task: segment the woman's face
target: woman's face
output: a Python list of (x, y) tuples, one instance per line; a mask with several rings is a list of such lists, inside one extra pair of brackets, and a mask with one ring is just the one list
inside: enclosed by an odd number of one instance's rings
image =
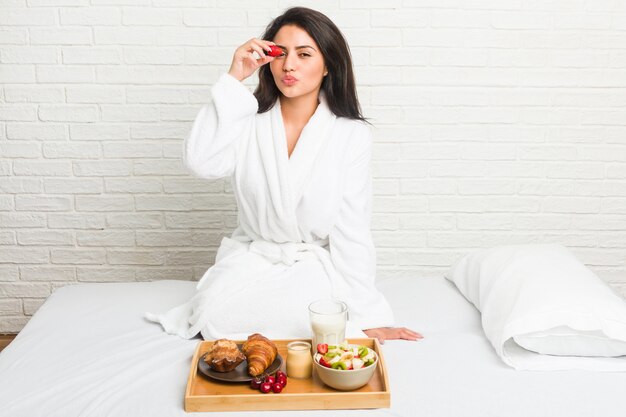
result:
[(275, 83), (282, 94), (288, 98), (296, 98), (308, 95), (313, 95), (317, 98), (326, 70), (324, 60), (318, 46), (306, 31), (294, 25), (284, 25), (277, 33), (273, 40), (283, 50), (283, 54), (275, 59), (269, 64)]

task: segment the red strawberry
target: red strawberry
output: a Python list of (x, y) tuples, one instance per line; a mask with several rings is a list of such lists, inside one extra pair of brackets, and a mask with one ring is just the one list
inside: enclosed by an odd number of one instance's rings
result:
[(265, 52), (267, 56), (277, 57), (283, 54), (283, 50), (279, 47), (275, 45), (270, 45), (271, 50)]
[(319, 361), (320, 365), (330, 368), (331, 368), (331, 364), (329, 362), (328, 363), (324, 357), (321, 357)]
[(321, 343), (317, 345), (317, 352), (323, 355), (327, 353), (328, 351), (328, 344), (322, 343)]

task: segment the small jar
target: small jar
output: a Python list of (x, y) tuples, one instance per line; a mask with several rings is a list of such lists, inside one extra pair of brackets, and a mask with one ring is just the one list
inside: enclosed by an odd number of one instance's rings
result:
[(312, 369), (311, 344), (304, 341), (294, 341), (287, 345), (288, 352), (287, 357), (287, 376), (291, 378), (300, 379), (307, 379), (311, 377)]

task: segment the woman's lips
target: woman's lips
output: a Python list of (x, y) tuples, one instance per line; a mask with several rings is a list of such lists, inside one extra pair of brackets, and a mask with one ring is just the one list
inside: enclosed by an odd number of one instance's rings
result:
[(290, 86), (294, 85), (298, 80), (294, 77), (288, 76), (284, 77), (281, 80), (285, 85)]

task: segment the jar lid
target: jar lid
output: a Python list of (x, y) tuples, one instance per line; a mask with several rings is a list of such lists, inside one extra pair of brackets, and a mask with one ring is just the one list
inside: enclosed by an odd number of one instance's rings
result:
[(312, 345), (308, 342), (304, 341), (292, 341), (294, 342), (290, 342), (287, 346), (288, 350), (299, 350), (297, 351), (304, 350), (310, 350)]

